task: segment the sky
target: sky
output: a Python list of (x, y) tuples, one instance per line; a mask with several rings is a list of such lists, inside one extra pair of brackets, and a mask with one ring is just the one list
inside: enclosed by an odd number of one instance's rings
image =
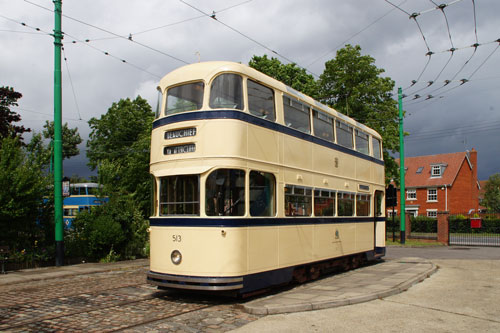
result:
[[(62, 63), (63, 119), (71, 127), (77, 127), (84, 141), (91, 133), (87, 121), (105, 114), (111, 105), (123, 98), (141, 96), (156, 106), (156, 87), (161, 77), (183, 65), (200, 61), (224, 60), (247, 64), (253, 55), (276, 57), (284, 63), (295, 62), (317, 78), (323, 71), (325, 62), (334, 58), (337, 50), (347, 44), (360, 45), (364, 54), (374, 57), (376, 66), (386, 71), (381, 75), (394, 79), (396, 88), (403, 87), (404, 128), (409, 134), (405, 139), (405, 156), (416, 156), (458, 152), (474, 149), (478, 151), (478, 179), (483, 180), (500, 171), (500, 22), (500, 1), (496, 0), (270, 0), (72, 0), (64, 0), (63, 5), (64, 59)], [(48, 0), (0, 0), (0, 86), (10, 86), (24, 95), (13, 110), (22, 116), (22, 125), (40, 133), (46, 120), (53, 120), (54, 47), (52, 33), (54, 26), (53, 2)], [(78, 175), (87, 177), (92, 173), (86, 166), (85, 143), (80, 144), (81, 155), (64, 161), (64, 176)]]

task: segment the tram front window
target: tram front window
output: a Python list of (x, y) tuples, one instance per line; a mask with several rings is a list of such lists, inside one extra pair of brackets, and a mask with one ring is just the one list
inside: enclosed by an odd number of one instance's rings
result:
[(251, 216), (275, 216), (275, 178), (273, 174), (257, 171), (251, 171), (250, 174), (250, 213)]
[(204, 83), (202, 82), (197, 82), (176, 86), (168, 89), (167, 93), (166, 110), (166, 114), (167, 116), (183, 112), (197, 110), (201, 109), (203, 101)]
[(174, 176), (162, 177), (160, 180), (160, 215), (199, 215), (199, 175), (180, 175), (178, 176)]
[(219, 169), (212, 172), (206, 179), (206, 216), (243, 216), (245, 213), (245, 172), (241, 170), (229, 169)]
[(225, 108), (243, 110), (243, 99), (242, 80), (241, 76), (234, 74), (222, 74), (215, 78), (211, 84), (210, 101), (209, 106), (212, 108)]

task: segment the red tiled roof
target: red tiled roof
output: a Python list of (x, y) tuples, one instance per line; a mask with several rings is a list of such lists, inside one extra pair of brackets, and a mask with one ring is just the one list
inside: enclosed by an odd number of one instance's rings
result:
[[(405, 158), (405, 169), (407, 169), (405, 176), (405, 187), (427, 187), (448, 185), (452, 185), (463, 163), (466, 163), (466, 152), (457, 152), (459, 153), (440, 154)], [(431, 165), (444, 165), (445, 167), (441, 177), (431, 178)], [(422, 171), (418, 174), (417, 171), (421, 167), (423, 167)], [(399, 159), (396, 159), (396, 162), (399, 166)]]

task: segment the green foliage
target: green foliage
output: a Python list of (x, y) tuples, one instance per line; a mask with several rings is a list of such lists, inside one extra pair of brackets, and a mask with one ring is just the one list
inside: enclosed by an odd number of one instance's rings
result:
[(489, 179), (485, 186), (485, 191), (483, 200), (481, 202), (482, 205), (486, 207), (489, 212), (496, 213), (500, 213), (500, 174), (498, 173), (489, 177)]
[(295, 64), (282, 64), (279, 60), (274, 57), (270, 59), (265, 55), (263, 56), (253, 56), (249, 62), (249, 66), (266, 74), (307, 95), (313, 98), (318, 98), (318, 84), (312, 75), (308, 74), (305, 69), (299, 67)]
[[(31, 250), (35, 244), (46, 242), (47, 232), (51, 227), (49, 220), (51, 216), (48, 212), (51, 204), (48, 187), (50, 179), (43, 174), (39, 164), (40, 157), (36, 156), (36, 151), (30, 152), (22, 146), (19, 139), (7, 137), (0, 141), (1, 146), (0, 151), (0, 244), (9, 245), (12, 250)], [(45, 196), (48, 200), (42, 200)]]
[(424, 216), (418, 216), (416, 217), (411, 217), (411, 232), (430, 233), (437, 233), (437, 219)]
[(325, 63), (325, 69), (319, 80), (315, 81), (313, 76), (294, 64), (283, 64), (276, 58), (254, 56), (249, 63), (250, 66), (264, 73), (281, 81), (291, 87), (322, 102), (372, 128), (382, 135), (383, 143), (387, 185), (392, 179), (398, 180), (399, 168), (391, 154), (399, 151), (399, 112), (397, 106), (397, 102), (393, 99), (394, 81), (387, 77), (381, 77), (385, 70), (375, 67), (375, 59), (368, 55), (362, 56), (360, 46), (347, 45), (337, 52), (336, 58)]
[(449, 217), (449, 227), (450, 233), (489, 233), (500, 234), (500, 218), (497, 216), (487, 216), (481, 219), (481, 228), (471, 228), (471, 223), (470, 218), (463, 215), (455, 215)]
[(24, 126), (20, 126), (13, 124), (21, 121), (21, 117), (16, 113), (9, 109), (14, 106), (18, 106), (17, 101), (19, 99), (23, 96), (21, 93), (14, 91), (13, 87), (2, 86), (0, 89), (0, 139), (8, 137), (17, 138), (22, 141), (22, 134), (25, 132), (30, 132), (30, 129), (26, 129)]
[(67, 231), (66, 240), (66, 248), (71, 256), (104, 261), (123, 259), (132, 259), (145, 256), (145, 245), (147, 241), (147, 235), (148, 221), (142, 217), (141, 212), (135, 207), (135, 203), (132, 198), (124, 196), (113, 196), (106, 205), (96, 207), (89, 212), (83, 212), (77, 215), (73, 223), (73, 230)]
[(341, 112), (372, 128), (381, 134), (383, 139), (384, 157), (386, 164), (386, 184), (392, 179), (398, 179), (398, 167), (389, 153), (395, 153), (399, 151), (399, 113), (396, 102), (393, 98), (392, 94), (395, 84), (389, 77), (380, 77), (385, 71), (375, 66), (375, 59), (368, 55), (361, 55), (361, 49), (359, 45), (354, 46), (346, 45), (345, 47), (337, 51), (336, 58), (325, 63), (325, 69), (319, 80), (321, 101)]
[(89, 165), (94, 169), (98, 167), (99, 182), (104, 185), (104, 193), (111, 196), (126, 196), (132, 198), (134, 202), (134, 206), (138, 207), (143, 217), (149, 216), (151, 196), (151, 178), (149, 172), (150, 137), (154, 115), (147, 101), (138, 96), (135, 100), (123, 99), (112, 105), (100, 119), (93, 118), (88, 122), (92, 130), (87, 144), (88, 150)]
[[(66, 122), (62, 127), (62, 149), (63, 159), (71, 158), (71, 157), (79, 155), (79, 150), (77, 146), (83, 141), (78, 132), (78, 128), (69, 128)], [(54, 122), (45, 121), (47, 122), (44, 125), (43, 135), (45, 139), (54, 139)]]

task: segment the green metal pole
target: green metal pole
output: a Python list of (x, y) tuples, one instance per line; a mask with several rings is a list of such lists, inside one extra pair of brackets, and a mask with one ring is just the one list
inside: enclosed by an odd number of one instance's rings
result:
[(64, 261), (64, 242), (63, 235), (64, 231), (63, 218), (62, 177), (62, 99), (62, 91), (61, 84), (62, 80), (61, 69), (61, 51), (63, 35), (61, 30), (62, 4), (62, 0), (54, 0), (55, 10), (54, 45), (54, 204), (56, 255), (56, 266), (62, 266)]
[(402, 89), (400, 86), (398, 89), (399, 119), (399, 124), (400, 154), (400, 226), (400, 240), (401, 244), (405, 244), (405, 182), (404, 149), (404, 142), (403, 119), (403, 102)]

